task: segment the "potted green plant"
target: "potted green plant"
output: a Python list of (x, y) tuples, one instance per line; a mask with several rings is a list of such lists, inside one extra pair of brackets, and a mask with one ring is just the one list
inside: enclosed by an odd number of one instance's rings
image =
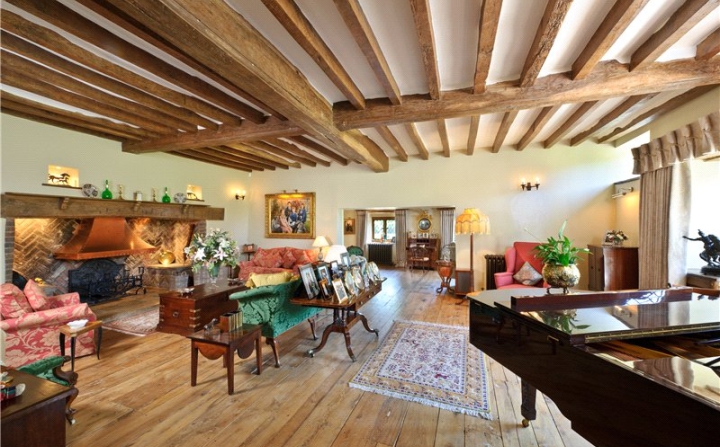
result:
[(579, 253), (589, 253), (588, 248), (581, 248), (573, 246), (572, 242), (564, 233), (567, 222), (566, 220), (560, 228), (557, 239), (553, 237), (548, 237), (547, 242), (539, 244), (535, 247), (536, 257), (543, 261), (542, 277), (549, 286), (547, 290), (549, 294), (551, 288), (563, 288), (563, 293), (568, 294), (568, 288), (575, 286), (579, 282), (580, 274), (576, 264), (579, 259)]

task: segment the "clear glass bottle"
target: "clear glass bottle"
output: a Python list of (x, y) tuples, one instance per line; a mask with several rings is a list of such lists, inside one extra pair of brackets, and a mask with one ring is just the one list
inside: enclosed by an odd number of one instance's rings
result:
[(168, 188), (166, 187), (165, 186), (164, 194), (162, 198), (162, 203), (171, 203), (171, 199), (168, 192)]
[(113, 198), (113, 196), (112, 192), (109, 187), (109, 182), (107, 179), (105, 182), (105, 188), (101, 195), (102, 200), (103, 199), (107, 199), (108, 200)]

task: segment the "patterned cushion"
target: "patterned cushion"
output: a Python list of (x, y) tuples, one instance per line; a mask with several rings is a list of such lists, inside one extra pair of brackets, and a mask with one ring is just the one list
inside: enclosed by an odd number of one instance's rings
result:
[(17, 318), (24, 314), (33, 312), (33, 310), (22, 291), (14, 285), (10, 283), (3, 283), (1, 290), (2, 295), (0, 299), (0, 315), (5, 319)]
[(529, 262), (525, 262), (521, 268), (513, 277), (516, 281), (524, 285), (533, 286), (538, 283), (542, 279), (542, 275), (535, 270), (530, 264)]
[(280, 250), (276, 249), (265, 250), (259, 249), (258, 250), (252, 260), (253, 260), (254, 264), (261, 267), (272, 268), (282, 267), (282, 256)]
[(35, 281), (31, 279), (29, 279), (24, 289), (24, 293), (31, 307), (36, 311), (42, 310), (47, 307), (47, 299), (43, 291)]
[(298, 250), (292, 249), (287, 249), (284, 253), (282, 259), (282, 267), (286, 269), (291, 269), (295, 265), (298, 258)]

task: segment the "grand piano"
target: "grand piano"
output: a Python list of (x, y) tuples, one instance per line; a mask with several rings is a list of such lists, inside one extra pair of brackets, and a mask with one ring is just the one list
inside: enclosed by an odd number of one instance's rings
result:
[(690, 287), (669, 289), (547, 295), (543, 289), (494, 290), (469, 295), (470, 342), (521, 378), (522, 386), (522, 405), (523, 427), (536, 418), (535, 399), (537, 389), (548, 396), (571, 422), (574, 430), (598, 447), (637, 446), (720, 446), (720, 297), (695, 293)]

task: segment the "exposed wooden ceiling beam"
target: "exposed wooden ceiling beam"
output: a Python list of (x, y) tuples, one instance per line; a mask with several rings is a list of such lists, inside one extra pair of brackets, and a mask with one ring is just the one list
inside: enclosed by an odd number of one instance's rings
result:
[[(501, 9), (502, 4), (502, 0), (485, 0), (482, 5), (481, 14), (479, 22), (479, 32), (477, 56), (473, 87), (473, 93), (477, 94), (485, 91), (486, 83), (498, 28)], [(467, 147), (470, 155), (470, 146)]]
[(405, 126), (406, 131), (409, 135), (418, 150), (419, 155), (421, 159), (425, 160), (429, 160), (429, 152), (427, 148), (419, 134), (416, 125), (413, 123), (406, 123)]
[(173, 155), (189, 159), (196, 161), (239, 170), (248, 172), (252, 172), (252, 169), (241, 164), (230, 161), (223, 158), (214, 156), (199, 149), (189, 150), (181, 152), (175, 152)]
[(401, 104), (401, 94), (384, 55), (358, 0), (334, 0), (336, 6), (347, 26), (366, 58), (378, 80), (385, 90), (392, 104)]
[(300, 168), (300, 163), (292, 161), (289, 161), (272, 153), (252, 147), (243, 143), (231, 144), (227, 146), (238, 151), (246, 153), (257, 157), (282, 169), (288, 169), (291, 167), (296, 168)]
[(549, 0), (539, 26), (532, 45), (530, 49), (520, 77), (520, 87), (526, 87), (533, 84), (537, 78), (544, 64), (556, 38), (560, 28), (573, 0)]
[(524, 150), (530, 143), (540, 132), (544, 128), (547, 123), (561, 107), (561, 105), (557, 105), (553, 106), (548, 106), (543, 108), (538, 115), (533, 123), (525, 134), (521, 138), (516, 148), (518, 151)]
[(122, 0), (112, 0), (113, 4), (150, 28), (201, 63), (216, 66), (219, 74), (231, 82), (243, 85), (260, 100), (273, 106), (284, 116), (310, 134), (321, 135), (331, 141), (338, 152), (357, 155), (367, 167), (377, 172), (385, 172), (389, 169), (387, 156), (358, 132), (341, 132), (333, 125), (331, 108), (321, 95), (311, 86), (306, 78), (240, 15), (222, 0), (208, 0), (199, 3), (191, 0), (163, 0), (132, 4)]
[(432, 18), (430, 9), (429, 0), (410, 0), (410, 4), (412, 11), (421, 52), (427, 81), (429, 94), (431, 99), (439, 99), (441, 87), (435, 45), (435, 39), (432, 24)]
[(658, 31), (656, 32), (633, 53), (630, 64), (630, 70), (633, 71), (646, 67), (657, 59), (669, 48), (683, 36), (696, 24), (704, 18), (720, 5), (720, 0), (686, 0), (672, 15)]
[(179, 50), (156, 34), (131, 18), (105, 0), (74, 0), (108, 20), (117, 26), (132, 34), (164, 52), (231, 92), (241, 97), (248, 102), (281, 120), (285, 118), (271, 107), (259, 101), (241, 87), (231, 83), (215, 73), (212, 69), (200, 64), (195, 60)]
[(404, 162), (408, 161), (408, 156), (406, 152), (400, 143), (391, 131), (385, 126), (379, 126), (375, 128), (375, 129), (385, 141), (395, 152), (400, 160)]
[(162, 98), (167, 101), (222, 123), (229, 124), (239, 124), (242, 120), (237, 116), (197, 98), (191, 95), (183, 94), (139, 75), (74, 44), (60, 34), (33, 23), (10, 11), (4, 9), (0, 17), (3, 30), (11, 33), (94, 70), (118, 81), (132, 86), (149, 94)]
[(223, 145), (221, 146), (214, 146), (210, 148), (220, 153), (225, 154), (230, 156), (242, 163), (252, 166), (255, 169), (264, 170), (262, 169), (275, 170), (278, 166), (286, 167), (286, 165), (273, 162), (265, 158), (256, 156), (239, 149)]
[(171, 82), (200, 97), (216, 103), (230, 111), (254, 123), (262, 123), (265, 118), (263, 113), (234, 98), (206, 82), (181, 70), (145, 51), (132, 45), (80, 15), (58, 2), (47, 2), (43, 0), (5, 0), (8, 2), (62, 29), (67, 32), (124, 60), (144, 69), (165, 80)]
[(90, 118), (84, 115), (59, 109), (44, 108), (42, 104), (32, 102), (20, 97), (9, 99), (10, 94), (3, 90), (0, 104), (2, 112), (11, 115), (78, 132), (112, 140), (123, 141), (127, 139), (140, 139), (137, 135), (126, 131), (132, 127), (126, 125), (124, 129), (119, 129), (109, 126), (107, 121), (96, 118)]
[(600, 118), (596, 124), (578, 134), (571, 139), (570, 146), (576, 146), (587, 139), (594, 134), (601, 131), (601, 129), (610, 127), (635, 114), (650, 100), (656, 96), (654, 93), (649, 95), (636, 95), (630, 97), (604, 116)]
[(480, 116), (472, 116), (471, 118), (469, 131), (468, 134), (468, 138), (467, 147), (466, 151), (467, 155), (473, 155), (474, 153), (476, 143), (478, 134), (480, 120)]
[(707, 60), (719, 54), (720, 54), (720, 28), (718, 28), (704, 39), (697, 47), (696, 56), (696, 60)]
[(252, 141), (245, 144), (256, 149), (282, 158), (286, 160), (290, 160), (312, 167), (316, 167), (317, 163), (310, 159), (284, 150), (276, 146), (274, 146), (262, 141)]
[(613, 6), (586, 46), (573, 64), (572, 69), (572, 79), (577, 80), (585, 78), (593, 69), (617, 39), (637, 15), (649, 0), (618, 0)]
[(499, 129), (496, 135), (491, 151), (495, 153), (499, 152), (512, 124), (516, 118), (519, 111), (515, 110), (516, 111), (510, 111), (505, 113)]
[(624, 126), (616, 129), (606, 135), (598, 138), (598, 142), (602, 143), (611, 141), (616, 137), (635, 128), (645, 125), (660, 116), (671, 111), (680, 106), (709, 92), (718, 86), (710, 85), (695, 88), (675, 97), (659, 106), (634, 118), (631, 122)]
[(720, 77), (720, 59), (714, 58), (707, 61), (684, 60), (653, 64), (641, 70), (628, 73), (627, 65), (612, 61), (599, 64), (593, 72), (583, 80), (572, 81), (566, 73), (539, 78), (531, 87), (519, 88), (515, 82), (509, 81), (489, 86), (484, 94), (476, 95), (466, 90), (445, 91), (440, 100), (431, 101), (421, 96), (406, 96), (402, 105), (392, 106), (382, 101), (369, 100), (365, 110), (357, 111), (342, 103), (335, 105), (335, 123), (339, 129), (348, 129), (433, 120), (439, 118), (452, 118), (535, 108), (605, 99), (633, 94), (647, 94), (666, 91), (687, 89), (704, 85), (717, 84)]
[(265, 141), (267, 143), (271, 145), (279, 148), (287, 152), (311, 161), (322, 166), (328, 167), (332, 164), (330, 162), (311, 153), (301, 148), (296, 145), (286, 141), (279, 139), (270, 139)]
[(340, 62), (293, 0), (263, 0), (264, 4), (280, 23), (291, 35), (295, 40), (312, 58), (354, 107), (362, 110), (365, 106), (365, 100), (364, 96)]
[(244, 169), (255, 170), (262, 170), (266, 167), (260, 163), (257, 163), (243, 156), (236, 151), (226, 148), (223, 145), (218, 147), (200, 148), (186, 151), (182, 151), (179, 153), (190, 153), (203, 154), (216, 160), (223, 160), (231, 163)]
[(349, 163), (348, 159), (318, 143), (310, 139), (305, 136), (296, 136), (287, 138), (292, 141), (327, 157), (334, 160), (343, 166), (345, 166)]
[(165, 152), (232, 143), (246, 142), (275, 137), (293, 136), (303, 133), (302, 129), (291, 125), (286, 122), (279, 122), (271, 118), (267, 123), (260, 125), (254, 125), (250, 123), (244, 123), (239, 126), (223, 126), (218, 130), (202, 130), (197, 132), (180, 135), (163, 136), (155, 139), (150, 139), (140, 142), (132, 142), (123, 145), (123, 151), (132, 153)]
[(444, 119), (437, 119), (436, 122), (439, 136), (441, 141), (442, 149), (442, 155), (445, 157), (450, 157), (450, 146), (447, 128), (446, 123)]
[(598, 101), (589, 101), (580, 105), (572, 115), (563, 123), (558, 128), (550, 137), (543, 142), (543, 147), (547, 148), (551, 147), (560, 141), (574, 126), (598, 104)]

